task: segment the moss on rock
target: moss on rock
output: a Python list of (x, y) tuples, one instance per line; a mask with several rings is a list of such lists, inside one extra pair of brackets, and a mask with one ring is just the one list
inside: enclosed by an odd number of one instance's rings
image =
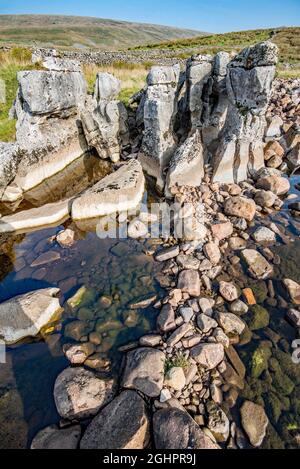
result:
[(248, 325), (251, 331), (252, 330), (257, 330), (262, 329), (268, 326), (269, 324), (270, 318), (269, 314), (267, 310), (261, 306), (257, 305), (253, 305), (255, 306), (252, 306), (248, 317)]
[(251, 376), (254, 378), (259, 378), (264, 371), (268, 369), (268, 362), (271, 357), (272, 353), (269, 347), (268, 347), (264, 345), (260, 345), (254, 352), (252, 355), (251, 360)]

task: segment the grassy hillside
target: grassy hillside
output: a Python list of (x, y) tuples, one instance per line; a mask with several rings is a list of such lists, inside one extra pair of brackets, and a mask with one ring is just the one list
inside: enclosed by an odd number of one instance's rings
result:
[(112, 50), (125, 49), (129, 47), (147, 43), (154, 43), (181, 38), (199, 36), (200, 32), (187, 29), (182, 29), (165, 26), (134, 23), (87, 17), (63, 16), (41, 15), (0, 15), (0, 45), (5, 43), (26, 46), (31, 46), (35, 44), (42, 47), (47, 47), (66, 48)]
[(270, 39), (278, 45), (280, 53), (280, 63), (300, 63), (300, 27), (292, 28), (262, 29), (256, 30), (235, 32), (223, 34), (219, 34), (195, 37), (191, 39), (184, 39), (174, 40), (162, 43), (144, 45), (135, 47), (134, 50), (141, 50), (166, 49), (173, 53), (178, 53), (179, 57), (184, 58), (189, 56), (191, 52), (184, 52), (185, 49), (193, 48), (202, 53), (215, 53), (220, 50), (224, 50), (230, 52), (239, 50), (246, 46), (265, 40)]

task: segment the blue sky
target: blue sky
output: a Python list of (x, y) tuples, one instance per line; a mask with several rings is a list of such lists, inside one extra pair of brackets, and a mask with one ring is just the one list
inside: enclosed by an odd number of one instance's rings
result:
[(137, 0), (54, 0), (36, 0), (0, 0), (0, 14), (19, 14), (23, 13), (58, 14), (89, 16), (168, 25), (189, 28), (211, 32), (221, 32), (260, 28), (261, 27), (290, 26), (300, 26), (300, 0), (252, 0), (248, 1), (240, 0), (149, 0), (145, 1)]

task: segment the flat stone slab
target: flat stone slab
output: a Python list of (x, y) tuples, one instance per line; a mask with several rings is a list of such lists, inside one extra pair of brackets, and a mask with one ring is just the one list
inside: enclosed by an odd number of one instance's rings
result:
[(27, 337), (33, 337), (37, 335), (43, 327), (56, 318), (62, 310), (57, 296), (60, 290), (57, 288), (48, 288), (44, 289), (38, 290), (26, 294), (17, 296), (0, 304), (0, 338), (2, 337), (6, 344), (14, 344)]
[(132, 160), (123, 165), (115, 172), (105, 177), (91, 188), (86, 191), (73, 202), (72, 207), (72, 220), (79, 220), (99, 217), (119, 212), (127, 211), (136, 208), (141, 200), (144, 193), (145, 179), (143, 173), (141, 164), (136, 160)]
[(47, 204), (40, 207), (27, 210), (15, 213), (12, 215), (5, 216), (0, 219), (0, 233), (13, 233), (11, 232), (23, 233), (39, 228), (53, 225), (61, 221), (65, 221), (69, 217), (70, 205), (70, 199), (56, 203)]

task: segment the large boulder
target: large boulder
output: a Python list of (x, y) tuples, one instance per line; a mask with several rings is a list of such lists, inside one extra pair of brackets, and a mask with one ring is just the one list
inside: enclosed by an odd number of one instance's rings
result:
[(62, 71), (36, 70), (19, 72), (18, 77), (19, 88), (14, 110), (17, 119), (16, 132), (17, 152), (22, 157), (18, 158), (17, 166), (14, 170), (14, 176), (9, 182), (7, 197), (13, 202), (30, 196), (30, 191), (52, 176), (62, 171), (77, 159), (87, 152), (88, 148), (80, 124), (80, 110), (84, 107), (86, 96), (86, 83), (82, 73), (78, 71), (67, 72)]
[(277, 62), (277, 46), (268, 41), (246, 48), (231, 61), (227, 67), (226, 89), (227, 109), (226, 119), (223, 127), (218, 137), (217, 149), (214, 153), (213, 164), (213, 180), (217, 182), (239, 182), (247, 179), (249, 172), (257, 171), (264, 166), (264, 148), (263, 141), (266, 125), (266, 120), (265, 116), (272, 91), (272, 83), (275, 76), (275, 66)]
[(75, 199), (72, 205), (72, 219), (75, 220), (94, 218), (119, 212), (127, 211), (136, 208), (140, 202), (144, 193), (145, 180), (141, 165), (137, 160), (131, 160), (127, 163), (122, 165), (117, 171), (107, 176), (90, 188), (85, 191), (82, 195)]
[(126, 109), (122, 102), (117, 99), (121, 89), (121, 84), (119, 80), (109, 73), (99, 73), (97, 75), (93, 98), (88, 96), (87, 105), (81, 115), (83, 126), (85, 136), (89, 145), (95, 148), (99, 156), (104, 159), (108, 158), (114, 162), (119, 161), (122, 144), (127, 143), (128, 137), (128, 131), (126, 122), (128, 117)]
[(218, 445), (209, 438), (200, 428), (188, 413), (182, 410), (174, 408), (164, 409), (155, 412), (153, 419), (153, 428), (155, 448), (158, 449), (168, 450), (173, 449), (179, 450), (208, 449), (220, 449)]
[(38, 290), (17, 296), (0, 304), (0, 336), (6, 344), (14, 344), (27, 337), (33, 337), (37, 335), (43, 327), (52, 321), (57, 320), (62, 310), (57, 296), (60, 290), (57, 288), (47, 288)]
[[(9, 184), (15, 177), (18, 165), (21, 155), (19, 151), (16, 143), (12, 143), (0, 142), (0, 197), (1, 199), (5, 190)], [(19, 191), (18, 189), (14, 187), (13, 192)], [(8, 194), (5, 201), (9, 201)], [(20, 194), (23, 193), (19, 189)], [(12, 197), (15, 198), (15, 196)]]
[(191, 124), (191, 130), (201, 127), (202, 121), (202, 116), (205, 105), (203, 98), (203, 92), (205, 88), (210, 81), (214, 65), (212, 56), (194, 55), (188, 60), (186, 73), (187, 81), (188, 110), (190, 114)]
[(175, 116), (177, 109), (177, 87), (179, 80), (180, 69), (179, 65), (172, 66), (152, 67), (147, 79), (147, 87), (144, 105), (144, 133), (142, 145), (139, 155), (139, 158), (145, 171), (156, 179), (158, 187), (162, 190), (164, 187), (164, 171), (176, 149), (176, 139), (173, 130)]
[(150, 425), (145, 402), (135, 391), (124, 391), (102, 410), (92, 421), (87, 428), (80, 444), (80, 449), (135, 449), (144, 449), (148, 445), (150, 438)]
[(54, 398), (57, 410), (61, 417), (68, 420), (83, 419), (91, 417), (97, 414), (99, 410), (110, 402), (113, 398), (115, 394), (115, 384), (113, 380), (104, 380), (96, 377), (93, 372), (84, 369), (85, 368), (66, 368), (56, 379), (54, 387)]
[(153, 348), (143, 347), (144, 348), (139, 348), (128, 353), (126, 359), (126, 365), (123, 376), (122, 383), (122, 387), (140, 391), (150, 397), (157, 397), (160, 393), (163, 387), (164, 375), (165, 354), (161, 351)]

